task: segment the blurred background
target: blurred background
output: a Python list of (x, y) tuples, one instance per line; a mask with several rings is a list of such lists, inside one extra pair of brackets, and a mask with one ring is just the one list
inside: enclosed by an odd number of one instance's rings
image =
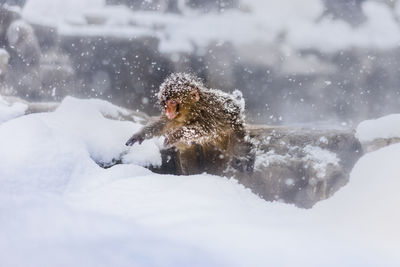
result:
[(146, 112), (152, 115), (159, 113), (154, 95), (163, 79), (172, 72), (182, 71), (195, 73), (202, 78), (209, 87), (222, 89), (228, 92), (238, 89), (242, 91), (246, 101), (247, 119), (253, 123), (282, 124), (320, 124), (336, 127), (351, 127), (362, 120), (400, 111), (400, 1), (394, 0), (67, 0), (0, 0), (0, 94), (17, 96), (32, 101), (58, 101), (67, 95), (88, 98), (94, 97), (108, 100), (115, 104)]

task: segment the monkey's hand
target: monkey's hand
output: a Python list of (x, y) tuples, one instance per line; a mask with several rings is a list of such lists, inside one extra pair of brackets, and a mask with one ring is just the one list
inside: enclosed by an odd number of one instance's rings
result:
[(140, 144), (145, 140), (145, 137), (141, 134), (134, 134), (126, 143), (125, 145), (127, 146), (131, 146), (137, 142)]
[(163, 133), (164, 128), (167, 122), (167, 119), (163, 116), (162, 116), (147, 125), (139, 132), (135, 134), (126, 142), (126, 146), (130, 146), (136, 143), (137, 141), (140, 145), (145, 139), (150, 139), (156, 136), (161, 136)]

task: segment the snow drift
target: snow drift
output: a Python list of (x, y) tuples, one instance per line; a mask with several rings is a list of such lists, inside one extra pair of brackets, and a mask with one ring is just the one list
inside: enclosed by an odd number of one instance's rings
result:
[[(131, 133), (139, 129), (140, 124), (106, 119), (103, 114), (117, 112), (118, 108), (104, 101), (66, 98), (55, 112), (34, 114), (16, 118), (9, 116), (9, 120), (0, 125), (0, 266), (7, 266), (155, 266), (360, 266), (396, 266), (400, 264), (399, 248), (400, 232), (398, 228), (400, 216), (397, 210), (400, 200), (397, 190), (400, 184), (400, 166), (397, 160), (400, 154), (400, 144), (390, 146), (364, 156), (353, 169), (349, 184), (328, 200), (320, 202), (310, 211), (277, 202), (265, 202), (232, 179), (210, 175), (178, 176), (155, 174), (141, 166), (160, 163), (158, 143), (151, 140), (141, 146), (125, 147), (124, 143)], [(107, 162), (121, 154), (133, 156), (129, 162), (106, 169), (101, 168), (94, 162)]]

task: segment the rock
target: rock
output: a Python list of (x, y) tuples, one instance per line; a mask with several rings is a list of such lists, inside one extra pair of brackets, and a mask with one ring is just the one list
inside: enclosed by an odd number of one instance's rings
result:
[(77, 77), (77, 86), (80, 90), (77, 95), (87, 97), (98, 97), (108, 99), (112, 98), (114, 103), (128, 107), (135, 107), (147, 113), (154, 114), (158, 111), (154, 107), (155, 100), (154, 95), (159, 86), (167, 75), (173, 71), (170, 61), (164, 56), (157, 52), (158, 46), (158, 39), (149, 34), (134, 38), (119, 38), (111, 36), (60, 36), (61, 51), (67, 54), (70, 58)]
[(180, 13), (180, 11), (178, 5), (178, 0), (154, 0), (150, 1), (136, 0), (106, 0), (106, 4), (109, 5), (125, 5), (134, 10), (160, 11), (161, 12)]
[(236, 56), (237, 54), (234, 46), (230, 43), (220, 43), (216, 42), (209, 45), (206, 49), (206, 53), (203, 57), (203, 64), (208, 67), (204, 70), (204, 75), (207, 80), (207, 84), (212, 88), (218, 88), (227, 91), (232, 90), (232, 88), (235, 88), (235, 72)]
[[(331, 196), (348, 182), (350, 171), (363, 152), (360, 142), (355, 138), (353, 132), (333, 130), (318, 130), (273, 126), (249, 126), (250, 135), (255, 145), (256, 156), (254, 169), (252, 173), (235, 172), (232, 178), (237, 180), (242, 184), (267, 201), (280, 201), (293, 204), (303, 208), (310, 208), (317, 202)], [(158, 168), (151, 167), (154, 172), (163, 173), (178, 174), (179, 161), (174, 149), (162, 151), (162, 166)], [(225, 172), (215, 174), (225, 176)], [(211, 168), (206, 165), (205, 170)]]
[(34, 23), (36, 24), (31, 24), (34, 30), (35, 35), (38, 37), (39, 44), (41, 49), (43, 53), (47, 52), (49, 50), (53, 50), (58, 48), (59, 46), (59, 37), (57, 29), (55, 26), (51, 26), (38, 24)]
[(0, 3), (1, 4), (5, 3), (6, 5), (13, 6), (23, 7), (25, 5), (26, 1), (27, 0), (1, 0)]
[(346, 22), (355, 27), (361, 24), (367, 20), (366, 16), (363, 11), (362, 5), (366, 0), (338, 0), (334, 1), (328, 0), (322, 0), (325, 7), (324, 13), (321, 17), (327, 16), (331, 16), (335, 19), (340, 19)]
[(154, 0), (150, 1), (136, 0), (106, 0), (106, 5), (125, 5), (134, 10), (142, 10), (164, 12), (177, 13), (181, 13), (180, 7), (183, 5), (190, 8), (199, 10), (203, 12), (208, 12), (217, 11), (222, 12), (226, 9), (235, 8), (239, 7), (239, 0), (185, 0), (181, 2), (181, 4), (179, 0)]
[(318, 130), (281, 127), (253, 127), (249, 129), (256, 146), (256, 156), (254, 173), (237, 177), (240, 182), (264, 199), (270, 201), (282, 201), (286, 203), (292, 203), (299, 207), (308, 208), (312, 207), (316, 202), (329, 197), (348, 182), (349, 174), (356, 161), (363, 154), (360, 142), (355, 138), (353, 132), (333, 130)]
[(192, 8), (201, 10), (204, 12), (208, 12), (216, 10), (217, 11), (222, 12), (226, 9), (235, 8), (237, 8), (239, 4), (239, 0), (186, 0), (185, 2), (187, 6), (191, 7)]
[(391, 138), (380, 138), (367, 142), (362, 142), (363, 151), (366, 153), (369, 153), (377, 150), (383, 147), (389, 146), (389, 145), (393, 144), (400, 143), (400, 138), (398, 137), (393, 137)]

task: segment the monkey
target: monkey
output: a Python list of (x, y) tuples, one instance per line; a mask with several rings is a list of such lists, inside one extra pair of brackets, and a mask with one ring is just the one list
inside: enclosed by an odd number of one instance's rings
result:
[(39, 42), (32, 26), (22, 19), (12, 21), (6, 32), (6, 39), (8, 44), (7, 49), (10, 55), (9, 66), (9, 72), (8, 79), (14, 90), (17, 95), (30, 98), (31, 99), (39, 99), (43, 93), (42, 89), (42, 85), (40, 77), (41, 66), (40, 65), (42, 55)]
[(32, 67), (39, 66), (41, 57), (41, 51), (40, 47), (39, 42), (35, 34), (33, 27), (24, 20), (20, 19), (12, 22), (7, 30), (6, 35), (7, 40), (11, 51), (15, 54), (14, 58), (18, 58), (21, 64), (20, 63), (19, 67), (26, 67), (30, 68)]
[(21, 18), (21, 14), (14, 8), (8, 3), (4, 3), (4, 0), (0, 0), (0, 47), (4, 47), (3, 48), (7, 46), (6, 36), (6, 32), (11, 23), (16, 20)]
[(6, 81), (6, 80), (8, 69), (9, 56), (8, 52), (4, 49), (0, 48), (0, 85)]
[(214, 174), (224, 173), (228, 175), (234, 171), (251, 172), (254, 164), (253, 147), (245, 130), (244, 115), (244, 101), (240, 92), (236, 91), (230, 95), (219, 90), (206, 88), (201, 80), (192, 74), (186, 73), (172, 73), (161, 85), (157, 96), (162, 113), (157, 119), (145, 126), (142, 130), (135, 134), (126, 142), (127, 147), (136, 143), (141, 144), (144, 140), (159, 136), (164, 136), (164, 146), (173, 147), (177, 150), (180, 168), (178, 172), (185, 175), (206, 172)]

